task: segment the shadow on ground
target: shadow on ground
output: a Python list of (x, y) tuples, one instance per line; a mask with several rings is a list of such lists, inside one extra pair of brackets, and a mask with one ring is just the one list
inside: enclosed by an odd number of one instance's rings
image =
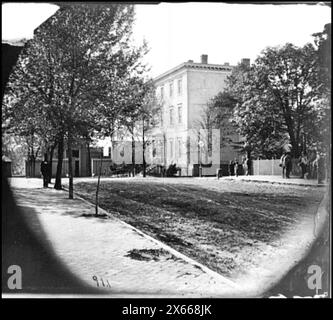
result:
[[(45, 294), (49, 293), (54, 294), (99, 294), (100, 292), (84, 283), (69, 271), (53, 253), (53, 251), (46, 243), (42, 243), (36, 234), (30, 228), (27, 224), (24, 216), (28, 214), (34, 224), (39, 225), (36, 221), (37, 212), (28, 206), (22, 208), (17, 206), (14, 199), (6, 179), (2, 177), (2, 279), (2, 293), (24, 293)], [(22, 269), (22, 288), (10, 289), (8, 285), (9, 278), (12, 274), (8, 273), (8, 268), (13, 265), (18, 266)], [(47, 204), (52, 206), (52, 203)], [(41, 227), (39, 226), (42, 233)]]

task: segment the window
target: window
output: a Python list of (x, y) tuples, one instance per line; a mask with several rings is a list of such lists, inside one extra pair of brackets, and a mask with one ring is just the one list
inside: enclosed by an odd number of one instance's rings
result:
[(178, 85), (178, 95), (182, 95), (182, 81), (180, 78), (177, 83)]
[(173, 84), (172, 81), (169, 85), (169, 94), (171, 98), (173, 95)]
[(173, 125), (174, 123), (174, 110), (172, 106), (169, 111), (169, 115), (170, 125)]
[(178, 123), (182, 123), (182, 104), (178, 104)]
[(160, 89), (160, 94), (162, 100), (164, 97), (164, 88), (162, 85)]

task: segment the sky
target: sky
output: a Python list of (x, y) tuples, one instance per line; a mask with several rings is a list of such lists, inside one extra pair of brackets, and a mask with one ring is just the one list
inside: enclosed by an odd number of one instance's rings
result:
[(208, 54), (208, 63), (222, 64), (227, 61), (232, 65), (236, 64), (243, 58), (250, 58), (252, 62), (265, 47), (282, 45), (288, 42), (301, 46), (308, 42), (313, 42), (311, 34), (322, 31), (325, 24), (331, 22), (331, 11), (329, 7), (321, 5), (262, 5), (214, 3), (196, 3), (164, 3), (157, 5), (136, 5), (136, 21), (134, 29), (134, 34), (137, 44), (145, 38), (151, 49), (145, 60), (151, 65), (152, 76), (156, 76), (188, 60), (199, 62), (201, 54)]
[(34, 29), (47, 19), (57, 11), (59, 7), (55, 5), (53, 5), (46, 3), (3, 3), (2, 6), (2, 18), (1, 16), (2, 24), (2, 41), (12, 41), (32, 38)]
[[(228, 62), (232, 65), (236, 64), (243, 58), (250, 58), (252, 62), (265, 47), (269, 46), (284, 45), (287, 41), (300, 46), (313, 40), (311, 34), (322, 31), (325, 24), (331, 22), (331, 11), (329, 7), (320, 4), (313, 6), (303, 4), (293, 5), (261, 5), (196, 2), (189, 3), (163, 3), (156, 5), (136, 5), (136, 19), (133, 30), (133, 39), (135, 44), (141, 44), (144, 38), (148, 43), (150, 51), (144, 59), (151, 67), (150, 75), (154, 77), (190, 59), (199, 62), (201, 54), (208, 54), (208, 63), (221, 64)], [(44, 3), (8, 3), (2, 5), (2, 40), (9, 40), (23, 38), (30, 39), (35, 28), (57, 10), (57, 6)]]

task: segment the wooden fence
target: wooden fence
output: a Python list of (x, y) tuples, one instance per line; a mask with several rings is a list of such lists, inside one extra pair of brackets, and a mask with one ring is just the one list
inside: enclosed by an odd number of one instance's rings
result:
[[(256, 175), (281, 175), (282, 177), (282, 169), (279, 165), (280, 163), (280, 159), (266, 159), (262, 160), (258, 159), (257, 160), (253, 160), (252, 164), (253, 174)], [(292, 159), (292, 168), (291, 175), (296, 176), (300, 176), (301, 174), (301, 169), (298, 165), (298, 159)]]

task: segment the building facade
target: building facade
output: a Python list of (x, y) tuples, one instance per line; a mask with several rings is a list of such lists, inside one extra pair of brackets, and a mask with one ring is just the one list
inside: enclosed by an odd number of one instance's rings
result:
[[(240, 155), (230, 146), (219, 148), (215, 148), (208, 158), (206, 149), (202, 138), (200, 142), (200, 123), (203, 118), (203, 112), (206, 107), (209, 100), (219, 93), (225, 90), (227, 78), (232, 71), (233, 67), (226, 63), (222, 65), (218, 64), (208, 64), (208, 55), (201, 55), (201, 63), (196, 63), (190, 60), (162, 74), (154, 79), (158, 101), (160, 101), (161, 107), (160, 123), (153, 132), (152, 144), (151, 148), (154, 152), (151, 156), (151, 163), (162, 164), (166, 166), (174, 164), (181, 168), (181, 174), (190, 176), (195, 175), (196, 167), (202, 163), (207, 175), (215, 174), (217, 168), (223, 163), (227, 163), (235, 158), (239, 159)], [(240, 141), (240, 137), (236, 134), (231, 137), (233, 141)]]

